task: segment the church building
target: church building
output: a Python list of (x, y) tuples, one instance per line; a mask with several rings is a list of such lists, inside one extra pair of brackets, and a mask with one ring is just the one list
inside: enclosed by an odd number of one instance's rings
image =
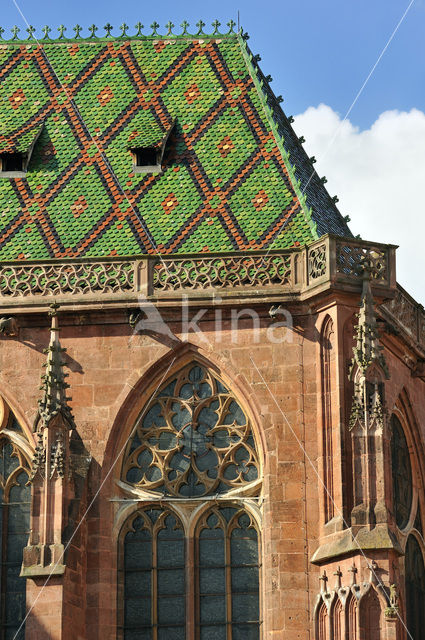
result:
[(201, 20), (195, 27), (181, 25), (91, 28), (25, 29), (0, 34), (0, 640), (425, 640), (424, 490), (425, 482), (425, 312), (396, 281), (396, 246), (354, 236), (314, 167), (270, 83), (241, 30), (215, 22), (209, 31)]

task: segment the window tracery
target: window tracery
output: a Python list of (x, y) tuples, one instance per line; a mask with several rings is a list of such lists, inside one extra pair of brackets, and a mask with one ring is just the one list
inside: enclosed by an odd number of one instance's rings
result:
[(137, 511), (128, 521), (123, 530), (124, 552), (124, 597), (125, 603), (123, 631), (125, 640), (148, 638), (155, 640), (185, 640), (185, 542), (182, 524), (175, 514), (166, 509), (155, 507)]
[(423, 556), (419, 543), (413, 534), (408, 537), (405, 554), (405, 573), (406, 593), (407, 627), (411, 636), (417, 640), (425, 640), (425, 609), (423, 605), (425, 598), (425, 568)]
[(247, 640), (256, 640), (259, 636), (259, 598), (258, 587), (259, 579), (258, 536), (254, 521), (245, 510), (227, 506), (220, 508), (215, 507), (204, 514), (199, 522), (197, 529), (198, 615), (198, 625), (201, 639), (210, 640), (218, 638), (243, 638)]
[[(5, 437), (0, 438), (0, 494), (1, 580), (0, 631), (1, 637), (23, 640), (25, 635), (25, 627), (20, 628), (26, 614), (26, 579), (20, 577), (23, 550), (28, 540), (30, 521), (30, 502), (29, 469), (28, 462), (19, 448)], [(13, 418), (9, 428), (16, 431), (19, 427)]]
[(391, 418), (391, 428), (392, 432), (391, 443), (392, 473), (393, 495), (393, 501), (395, 517), (397, 525), (400, 529), (404, 529), (409, 522), (412, 505), (413, 492), (412, 481), (412, 473), (409, 450), (404, 432), (401, 424), (397, 416), (393, 414)]
[(136, 430), (127, 448), (123, 471), (123, 480), (139, 489), (155, 492), (166, 496), (185, 497), (203, 496), (209, 494), (224, 494), (230, 490), (245, 487), (259, 479), (259, 463), (250, 423), (236, 399), (217, 377), (198, 363), (191, 363), (185, 367), (159, 390), (139, 420)]
[(140, 415), (125, 452), (121, 474), (124, 489), (137, 490), (144, 504), (126, 520), (119, 537), (120, 568), (118, 590), (119, 603), (118, 640), (232, 640), (259, 640), (261, 632), (259, 597), (259, 529), (256, 521), (243, 500), (254, 503), (261, 490), (261, 473), (259, 457), (251, 424), (237, 399), (216, 375), (198, 362), (190, 362), (162, 385)]

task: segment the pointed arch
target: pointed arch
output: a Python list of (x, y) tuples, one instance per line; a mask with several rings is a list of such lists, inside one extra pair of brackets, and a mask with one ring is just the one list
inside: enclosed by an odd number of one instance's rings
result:
[[(115, 482), (125, 497), (131, 496), (140, 502), (138, 508), (124, 500), (116, 511), (114, 531), (118, 532), (118, 624), (122, 639), (131, 625), (142, 627), (152, 639), (197, 637), (201, 631), (210, 637), (223, 622), (215, 618), (220, 608), (213, 608), (214, 602), (222, 596), (225, 604), (224, 630), (234, 629), (234, 634), (259, 640), (261, 628), (259, 597), (259, 586), (261, 513), (256, 503), (261, 493), (263, 466), (261, 440), (249, 399), (248, 389), (241, 391), (240, 378), (230, 378), (219, 362), (213, 362), (193, 346), (183, 345), (152, 366), (136, 384), (127, 402), (133, 404), (121, 426), (117, 450), (123, 452), (116, 466)], [(135, 528), (135, 515), (145, 521), (147, 510), (172, 513), (182, 530), (187, 558), (185, 562), (185, 589), (183, 596), (188, 607), (185, 627), (171, 636), (164, 631), (167, 620), (140, 618), (142, 606), (132, 606), (127, 576), (125, 548), (129, 522)], [(153, 563), (149, 574), (157, 591), (151, 591), (151, 604), (155, 596), (159, 603), (149, 608), (160, 617), (160, 597), (158, 568)], [(221, 531), (224, 536), (226, 555), (223, 567), (217, 565), (219, 553), (214, 536)], [(142, 589), (143, 576), (135, 575), (136, 589)], [(208, 580), (214, 580), (219, 591), (212, 593)], [(224, 588), (219, 574), (224, 571), (226, 577)], [(216, 517), (220, 525), (211, 527), (211, 520)], [(152, 528), (151, 543), (153, 549), (155, 536)]]
[(2, 387), (0, 395), (0, 431), (7, 432), (8, 437), (12, 440), (16, 441), (16, 444), (22, 449), (29, 460), (32, 458), (35, 446), (35, 439), (31, 428), (27, 421), (25, 416), (20, 409), (19, 404), (2, 382)]
[(246, 380), (226, 362), (225, 364), (208, 352), (208, 358), (199, 347), (191, 344), (185, 343), (165, 355), (153, 364), (138, 380), (133, 383), (126, 398), (113, 423), (105, 450), (104, 463), (102, 467), (102, 474), (106, 475), (108, 469), (113, 466), (113, 478), (118, 485), (121, 472), (121, 462), (128, 439), (141, 414), (163, 383), (189, 363), (195, 360), (220, 380), (234, 396), (250, 423), (257, 451), (261, 477), (265, 463), (265, 437), (260, 416), (260, 411), (255, 401), (255, 395)]
[(425, 567), (423, 553), (419, 542), (415, 535), (411, 534), (407, 539), (405, 551), (405, 582), (406, 604), (406, 617), (407, 627), (412, 637), (416, 640), (425, 640), (425, 609), (424, 605), (425, 597)]
[(211, 506), (198, 520), (195, 534), (196, 600), (195, 604), (197, 637), (230, 637), (259, 639), (260, 635), (259, 573), (260, 569), (259, 552), (260, 535), (254, 520), (244, 508), (235, 504)]
[(121, 480), (142, 491), (172, 497), (199, 497), (209, 494), (221, 494), (258, 491), (261, 480), (261, 469), (252, 427), (236, 396), (225, 386), (220, 378), (198, 360), (192, 360), (160, 383), (152, 397), (140, 414), (125, 450)]
[(402, 424), (396, 415), (392, 414), (390, 421), (391, 431), (391, 453), (392, 473), (393, 507), (396, 523), (399, 529), (404, 529), (409, 522), (412, 510), (413, 494), (411, 457)]
[(16, 637), (19, 629), (19, 639), (25, 631), (24, 621), (26, 612), (26, 579), (20, 576), (24, 548), (28, 542), (30, 527), (30, 514), (31, 492), (29, 481), (31, 461), (31, 448), (18, 422), (9, 407), (4, 403), (1, 411), (0, 440), (0, 633), (1, 637)]
[(322, 599), (322, 603), (318, 606), (317, 611), (316, 634), (316, 640), (331, 640), (330, 635), (329, 612), (326, 604)]
[[(402, 439), (404, 445), (405, 459), (408, 455), (408, 465), (403, 463), (403, 460), (399, 465), (399, 470), (410, 466), (410, 480), (411, 490), (410, 511), (408, 515), (404, 514), (403, 523), (400, 514), (399, 521), (404, 526), (400, 527), (408, 532), (414, 525), (416, 519), (421, 517), (425, 509), (425, 499), (423, 495), (423, 490), (425, 486), (425, 459), (424, 450), (421, 433), (411, 404), (407, 390), (403, 388), (398, 397), (394, 405), (391, 417), (390, 425), (393, 429), (394, 423), (397, 424), (398, 431), (402, 430)], [(392, 451), (392, 469), (393, 477), (396, 470), (393, 458), (395, 458), (394, 451)], [(422, 522), (420, 524), (422, 528)]]
[(347, 631), (346, 636), (347, 640), (358, 640), (358, 607), (357, 598), (351, 592), (347, 599), (346, 606), (346, 617)]
[(369, 640), (372, 638), (375, 640), (383, 640), (382, 629), (382, 612), (380, 600), (374, 588), (371, 586), (365, 595), (360, 599), (359, 606), (360, 630), (360, 640)]
[(345, 640), (345, 613), (343, 605), (340, 599), (337, 598), (334, 605), (332, 613), (332, 629), (333, 631), (332, 636), (332, 640)]
[(332, 413), (332, 379), (333, 377), (332, 366), (335, 367), (334, 358), (332, 351), (332, 337), (334, 333), (334, 322), (328, 314), (323, 321), (320, 337), (321, 388), (322, 404), (322, 444), (323, 466), (323, 485), (324, 515), (325, 523), (334, 518), (334, 446)]
[(118, 639), (130, 637), (151, 637), (158, 640), (172, 636), (179, 639), (185, 638), (185, 616), (186, 594), (185, 571), (185, 537), (182, 523), (172, 509), (163, 506), (149, 505), (134, 512), (125, 522), (120, 533), (119, 548), (120, 558), (118, 576), (118, 597), (123, 606), (118, 606)]

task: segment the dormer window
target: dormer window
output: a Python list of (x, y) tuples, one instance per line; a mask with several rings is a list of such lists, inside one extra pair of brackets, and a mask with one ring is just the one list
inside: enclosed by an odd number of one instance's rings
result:
[(20, 174), (25, 173), (25, 169), (24, 156), (22, 153), (4, 153), (0, 155), (1, 166), (0, 170), (1, 174), (14, 174), (18, 173)]
[(39, 125), (17, 137), (12, 136), (9, 138), (8, 132), (0, 133), (0, 178), (14, 178), (25, 177), (34, 147), (43, 127), (43, 124)]
[(160, 149), (152, 147), (141, 147), (139, 148), (131, 149), (133, 155), (134, 169), (135, 173), (158, 173), (161, 169), (161, 159)]
[(160, 173), (162, 169), (162, 163), (167, 141), (175, 123), (176, 122), (172, 121), (166, 131), (157, 125), (143, 126), (131, 132), (128, 142), (128, 147), (133, 159), (133, 169), (134, 173)]

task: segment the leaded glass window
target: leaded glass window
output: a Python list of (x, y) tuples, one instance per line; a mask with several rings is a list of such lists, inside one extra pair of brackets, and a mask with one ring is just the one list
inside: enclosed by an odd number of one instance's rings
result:
[(201, 640), (259, 640), (259, 579), (258, 534), (253, 520), (244, 510), (231, 507), (223, 507), (209, 510), (199, 522), (197, 540), (198, 602), (198, 622), (199, 636)]
[(405, 528), (409, 521), (412, 505), (412, 474), (409, 451), (405, 435), (401, 424), (398, 418), (392, 414), (391, 420), (392, 434), (391, 441), (393, 496), (393, 501), (395, 517), (397, 525), (400, 529)]
[(251, 427), (244, 412), (235, 398), (217, 377), (200, 364), (192, 363), (184, 368), (162, 387), (139, 419), (135, 433), (129, 443), (124, 461), (123, 479), (138, 488), (169, 496), (184, 497), (203, 496), (209, 494), (221, 494), (256, 481), (259, 476), (259, 465)]
[(18, 448), (8, 440), (2, 439), (0, 443), (0, 504), (1, 572), (0, 580), (1, 590), (0, 637), (4, 640), (24, 640), (25, 634), (24, 625), (20, 628), (26, 613), (26, 579), (20, 577), (23, 549), (27, 543), (29, 534), (30, 506), (30, 493), (28, 469), (28, 463)]
[(127, 531), (124, 536), (124, 597), (125, 603), (123, 633), (124, 640), (185, 640), (185, 542), (182, 526), (178, 518), (167, 509), (150, 508), (139, 512), (126, 524)]
[(410, 636), (416, 640), (425, 640), (425, 609), (424, 605), (425, 599), (425, 569), (422, 551), (416, 538), (412, 535), (410, 535), (407, 542), (405, 554), (405, 570), (406, 592), (407, 626)]
[(119, 620), (118, 640), (261, 640), (261, 619), (259, 601), (259, 564), (260, 534), (257, 521), (246, 507), (245, 498), (254, 504), (261, 495), (261, 467), (251, 424), (239, 401), (218, 377), (198, 362), (191, 362), (163, 384), (140, 415), (124, 455), (121, 487), (133, 497), (139, 495), (145, 506), (129, 517), (120, 534)]

